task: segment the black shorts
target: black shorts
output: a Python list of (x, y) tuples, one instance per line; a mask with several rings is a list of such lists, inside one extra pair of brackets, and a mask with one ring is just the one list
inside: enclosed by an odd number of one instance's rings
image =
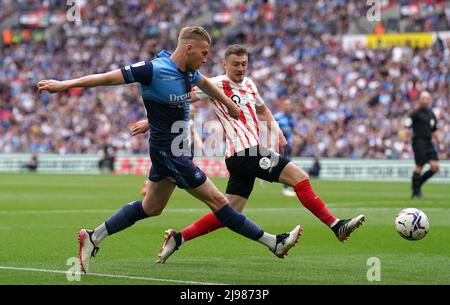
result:
[(289, 161), (279, 154), (261, 146), (254, 146), (254, 147), (241, 151), (234, 155), (226, 159), (226, 165), (230, 175), (226, 191), (227, 194), (232, 194), (241, 196), (245, 198), (249, 197), (252, 191), (256, 177), (271, 182), (278, 181), (280, 174)]
[(439, 160), (438, 158), (438, 154), (436, 150), (431, 141), (432, 140), (426, 139), (413, 139), (412, 145), (415, 159), (415, 164), (421, 166), (425, 165), (427, 163), (431, 160)]

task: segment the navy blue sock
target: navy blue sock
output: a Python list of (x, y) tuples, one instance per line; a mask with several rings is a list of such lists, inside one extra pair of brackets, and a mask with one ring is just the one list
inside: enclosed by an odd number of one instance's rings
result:
[(257, 240), (263, 236), (264, 232), (261, 228), (243, 215), (237, 212), (228, 204), (226, 205), (214, 213), (217, 218), (221, 222), (227, 227), (233, 231), (253, 240)]
[(120, 209), (105, 222), (106, 228), (109, 236), (133, 225), (135, 222), (148, 217), (148, 216), (144, 211), (142, 207), (142, 201), (135, 201), (127, 204)]

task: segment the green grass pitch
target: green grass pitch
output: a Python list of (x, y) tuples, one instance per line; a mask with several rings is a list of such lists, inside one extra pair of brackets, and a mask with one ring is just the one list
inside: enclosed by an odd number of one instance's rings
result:
[[(131, 228), (107, 238), (100, 246), (100, 250), (91, 263), (91, 275), (82, 275), (80, 281), (69, 281), (65, 272), (71, 267), (67, 260), (77, 255), (77, 231), (82, 228), (94, 228), (126, 203), (140, 198), (139, 193), (144, 177), (128, 176), (96, 175), (0, 174), (0, 284), (150, 284), (154, 285), (215, 283), (222, 284), (281, 284), (450, 284), (450, 185), (430, 183), (424, 186), (424, 200), (411, 201), (409, 183), (332, 181), (312, 180), (313, 187), (338, 218), (344, 218), (365, 214), (367, 222), (344, 243), (339, 242), (328, 228), (317, 219), (295, 199), (281, 196), (281, 185), (266, 183), (262, 186), (257, 182), (244, 213), (268, 232), (276, 234), (291, 230), (296, 224), (301, 224), (304, 230), (299, 242), (291, 251), (285, 260), (278, 259), (261, 244), (246, 239), (224, 228), (185, 244), (164, 264), (155, 263), (165, 229), (172, 228), (180, 230), (208, 212), (207, 207), (182, 190), (176, 190), (162, 215), (140, 221)], [(394, 229), (394, 218), (402, 208), (413, 207), (422, 209), (430, 218), (430, 231), (424, 239), (419, 241), (408, 241), (401, 238)], [(368, 260), (373, 257), (380, 260), (380, 281), (368, 281), (367, 274), (375, 274)], [(213, 179), (219, 188), (225, 191), (226, 179)]]

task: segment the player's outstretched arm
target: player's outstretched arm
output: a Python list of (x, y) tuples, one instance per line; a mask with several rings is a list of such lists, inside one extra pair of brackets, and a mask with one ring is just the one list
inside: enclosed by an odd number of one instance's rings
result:
[(71, 88), (86, 88), (100, 86), (104, 86), (121, 85), (125, 83), (121, 70), (117, 69), (112, 71), (100, 74), (96, 74), (90, 75), (75, 79), (61, 81), (53, 80), (42, 80), (38, 82), (37, 87), (39, 93), (46, 91), (53, 93), (67, 90)]
[(197, 85), (202, 91), (215, 100), (225, 105), (231, 117), (238, 119), (240, 115), (241, 111), (239, 107), (229, 98), (212, 82), (207, 78), (201, 75), (201, 78)]

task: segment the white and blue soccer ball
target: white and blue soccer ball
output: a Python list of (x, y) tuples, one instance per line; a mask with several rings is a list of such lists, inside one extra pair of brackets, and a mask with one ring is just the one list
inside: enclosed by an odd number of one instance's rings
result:
[(427, 215), (421, 210), (414, 208), (407, 208), (399, 212), (395, 220), (395, 226), (398, 233), (404, 238), (408, 240), (419, 240), (423, 238), (427, 235), (429, 228), (429, 221)]

